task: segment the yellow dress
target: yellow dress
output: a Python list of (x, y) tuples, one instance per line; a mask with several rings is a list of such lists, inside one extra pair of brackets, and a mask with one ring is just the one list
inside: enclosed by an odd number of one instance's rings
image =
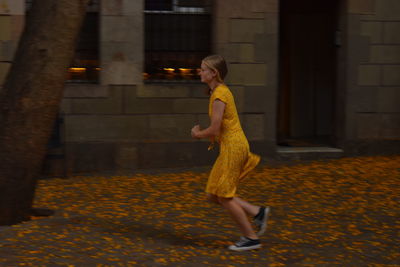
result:
[(213, 140), (219, 143), (220, 147), (220, 153), (213, 166), (206, 187), (206, 192), (212, 194), (222, 197), (230, 198), (235, 196), (238, 183), (260, 162), (260, 157), (250, 152), (248, 142), (240, 123), (233, 96), (228, 87), (222, 84), (215, 89), (210, 97), (209, 106), (209, 115), (211, 119), (213, 101), (218, 99), (226, 104), (222, 121), (220, 135)]

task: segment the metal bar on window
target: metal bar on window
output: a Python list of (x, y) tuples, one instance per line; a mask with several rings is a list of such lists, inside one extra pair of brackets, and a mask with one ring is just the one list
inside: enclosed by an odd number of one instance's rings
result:
[[(147, 82), (198, 82), (199, 78), (197, 71), (202, 59), (211, 53), (211, 18), (210, 9), (211, 1), (207, 0), (146, 0), (145, 5), (145, 47), (144, 80)], [(162, 4), (168, 2), (168, 7)]]

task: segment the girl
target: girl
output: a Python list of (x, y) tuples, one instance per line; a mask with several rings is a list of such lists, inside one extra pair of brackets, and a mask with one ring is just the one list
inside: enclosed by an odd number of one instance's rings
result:
[[(250, 152), (248, 142), (241, 127), (233, 96), (229, 89), (224, 83), (224, 79), (227, 73), (227, 66), (223, 57), (218, 55), (211, 55), (202, 60), (200, 72), (201, 82), (208, 84), (210, 97), (209, 106), (209, 114), (211, 122), (208, 128), (201, 130), (199, 125), (195, 125), (191, 131), (192, 138), (209, 138), (212, 140), (211, 149), (215, 141), (219, 143), (220, 147), (220, 153), (211, 171), (206, 187), (206, 191), (209, 201), (222, 205), (226, 209), (233, 219), (238, 225), (242, 235), (239, 241), (229, 247), (229, 249), (237, 251), (256, 249), (262, 247), (258, 237), (265, 232), (269, 210), (269, 207), (261, 207), (253, 205), (235, 196), (238, 183), (260, 162), (260, 157)], [(246, 215), (254, 216), (254, 222), (258, 228), (257, 235), (254, 231)]]

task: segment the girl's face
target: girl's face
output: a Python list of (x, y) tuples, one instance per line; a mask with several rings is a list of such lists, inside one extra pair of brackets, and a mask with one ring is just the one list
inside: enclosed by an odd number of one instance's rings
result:
[(215, 71), (214, 71), (205, 65), (204, 62), (202, 62), (199, 74), (201, 78), (201, 82), (206, 83), (208, 84), (216, 78), (216, 74)]

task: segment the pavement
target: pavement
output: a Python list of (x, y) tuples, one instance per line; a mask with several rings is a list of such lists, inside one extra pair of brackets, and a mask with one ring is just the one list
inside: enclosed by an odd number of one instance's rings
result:
[(400, 266), (399, 230), (400, 226), (400, 156), (378, 156), (337, 159), (293, 164), (261, 165), (240, 185), (239, 196), (257, 205), (269, 205), (272, 211), (266, 233), (260, 238), (264, 247), (255, 251), (237, 252), (227, 250), (227, 246), (241, 237), (236, 227), (224, 210), (205, 201), (204, 189), (209, 168), (161, 170), (117, 176), (77, 176), (66, 179), (58, 178), (40, 180), (36, 192), (35, 207), (53, 209), (56, 215), (48, 217), (33, 217), (31, 221), (11, 226), (0, 226), (0, 266), (234, 266)]

